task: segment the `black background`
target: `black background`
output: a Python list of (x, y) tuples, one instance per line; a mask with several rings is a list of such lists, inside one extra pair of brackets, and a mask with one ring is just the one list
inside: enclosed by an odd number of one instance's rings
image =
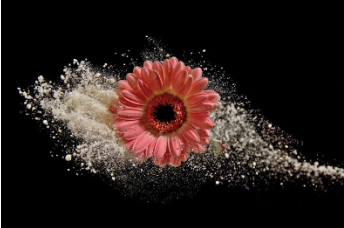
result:
[(51, 158), (50, 151), (53, 143), (46, 131), (41, 129), (37, 123), (21, 113), (24, 109), (23, 100), (18, 94), (17, 87), (24, 88), (32, 84), (39, 75), (44, 75), (47, 79), (56, 80), (62, 72), (63, 67), (75, 58), (80, 59), (88, 58), (95, 65), (116, 63), (114, 52), (120, 53), (130, 49), (132, 53), (139, 53), (143, 47), (146, 34), (162, 40), (174, 54), (207, 49), (207, 59), (217, 65), (223, 66), (227, 73), (237, 84), (238, 92), (248, 96), (253, 108), (260, 109), (262, 114), (275, 125), (279, 126), (295, 138), (304, 142), (303, 153), (310, 161), (319, 157), (326, 163), (344, 167), (343, 132), (343, 47), (344, 31), (339, 19), (334, 17), (324, 19), (321, 15), (298, 18), (291, 14), (266, 16), (230, 17), (225, 12), (212, 14), (206, 9), (192, 13), (191, 10), (177, 11), (173, 14), (162, 15), (157, 12), (106, 6), (92, 9), (92, 4), (87, 11), (67, 5), (60, 7), (53, 5), (36, 5), (28, 4), (10, 5), (4, 8), (3, 41), (2, 103), (3, 142), (2, 157), (4, 188), (3, 200), (7, 202), (2, 209), (13, 216), (12, 223), (23, 222), (27, 225), (37, 223), (48, 227), (55, 222), (69, 223), (70, 219), (80, 222), (96, 219), (112, 222), (125, 218), (129, 221), (153, 221), (162, 220), (167, 224), (180, 224), (181, 218), (191, 221), (210, 218), (215, 221), (231, 219), (238, 213), (246, 215), (250, 212), (257, 214), (272, 211), (292, 217), (307, 212), (320, 213), (334, 209), (342, 213), (343, 195), (341, 187), (322, 193), (299, 187), (261, 191), (215, 187), (213, 183), (206, 185), (191, 199), (185, 199), (168, 204), (148, 204), (137, 199), (124, 197), (105, 182), (96, 176), (89, 175), (78, 177), (72, 172), (67, 172), (68, 165), (59, 158)]

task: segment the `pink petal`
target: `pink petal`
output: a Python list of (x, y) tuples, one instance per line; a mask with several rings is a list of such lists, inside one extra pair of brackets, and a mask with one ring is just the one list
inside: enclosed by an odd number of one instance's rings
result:
[(147, 98), (151, 96), (152, 92), (151, 88), (149, 88), (140, 78), (138, 81), (138, 86), (140, 90)]
[(141, 124), (139, 124), (134, 127), (129, 129), (128, 131), (124, 133), (124, 138), (127, 140), (131, 140), (136, 138), (140, 135), (146, 130), (144, 126)]
[(185, 70), (185, 66), (184, 63), (180, 62), (177, 63), (177, 64), (173, 66), (172, 74), (171, 81), (172, 79), (172, 84), (176, 78), (177, 74), (182, 70)]
[(189, 111), (192, 113), (200, 112), (211, 111), (213, 108), (215, 103), (206, 101), (202, 103), (197, 106), (193, 106), (189, 108)]
[(169, 154), (167, 153), (165, 153), (165, 155), (161, 160), (160, 158), (159, 164), (160, 162), (159, 166), (161, 167), (165, 167), (167, 163), (169, 160)]
[(124, 89), (131, 90), (132, 89), (129, 84), (126, 80), (120, 80), (118, 83), (118, 87), (117, 88), (121, 90)]
[(190, 114), (190, 119), (194, 119), (192, 118), (199, 119), (209, 117), (210, 113), (211, 112), (205, 111), (204, 112), (190, 113), (189, 116)]
[(184, 162), (187, 161), (188, 157), (188, 153), (183, 153), (185, 154), (182, 153), (180, 157), (180, 160)]
[(174, 156), (170, 157), (169, 162), (172, 166), (177, 167), (181, 165), (181, 159), (178, 157), (172, 157)]
[(141, 152), (136, 152), (135, 156), (137, 160), (138, 159), (140, 161), (144, 161), (146, 158), (146, 153), (145, 155), (144, 151), (139, 151)]
[(170, 73), (172, 69), (172, 64), (170, 60), (166, 59), (163, 63), (163, 70), (167, 72), (168, 73)]
[(153, 63), (150, 61), (145, 61), (144, 63), (144, 67), (145, 67), (151, 70), (153, 69)]
[(192, 77), (191, 72), (192, 72), (191, 68), (187, 66), (186, 69), (188, 73), (188, 75), (191, 75)]
[(203, 119), (192, 119), (191, 118), (190, 123), (202, 129), (211, 129), (214, 125), (213, 121), (209, 118), (205, 118)]
[(173, 135), (169, 137), (168, 143), (168, 147), (171, 154), (176, 157), (179, 157), (181, 152), (181, 147), (180, 143), (181, 144), (178, 136)]
[(210, 135), (209, 130), (204, 129), (200, 129), (199, 128), (198, 133), (202, 139), (202, 137), (209, 137)]
[(152, 157), (154, 152), (154, 148), (155, 149), (158, 138), (156, 137), (154, 137), (151, 143), (147, 149), (147, 155), (148, 157)]
[(187, 72), (186, 70), (182, 70), (178, 72), (174, 79), (172, 86), (173, 90), (177, 93), (181, 90), (182, 87), (185, 83), (187, 79)]
[(121, 121), (115, 124), (115, 126), (118, 132), (124, 133), (125, 132), (130, 129), (139, 124), (139, 120), (128, 121), (124, 120), (125, 121)]
[(119, 111), (118, 114), (120, 118), (131, 120), (137, 120), (141, 118), (143, 114), (144, 113), (140, 110), (134, 109), (123, 109)]
[(193, 76), (194, 80), (195, 81), (196, 81), (202, 78), (202, 70), (200, 68), (196, 68), (192, 70), (191, 75)]
[(182, 133), (182, 134), (185, 138), (187, 140), (194, 144), (194, 143), (198, 143), (200, 140), (200, 138), (196, 130), (188, 125), (187, 125), (183, 128)]
[(205, 90), (204, 93), (206, 93), (208, 96), (208, 100), (213, 101), (218, 101), (220, 97), (219, 98), (219, 94), (214, 91), (210, 90)]
[(217, 103), (213, 104), (213, 107), (210, 111), (212, 112), (213, 111), (218, 107), (218, 103), (216, 102)]
[(127, 81), (131, 87), (131, 88), (136, 89), (137, 87), (137, 81), (138, 77), (134, 74), (130, 73), (126, 76)]
[[(146, 148), (146, 150), (144, 152), (147, 158), (148, 156), (148, 158), (151, 157), (152, 157), (153, 153), (149, 153), (148, 150), (148, 148)], [(151, 142), (151, 143), (152, 144), (154, 141)], [(154, 139), (153, 138), (153, 140), (154, 140)], [(155, 144), (154, 143), (154, 145), (155, 145)]]
[(153, 157), (152, 159), (154, 163), (155, 164), (161, 167), (164, 167), (167, 163), (167, 162), (169, 159), (168, 155), (166, 152), (163, 158), (161, 158)]
[(187, 154), (189, 152), (190, 148), (190, 144), (181, 134), (179, 137), (181, 141), (182, 145), (181, 143), (181, 157), (183, 154)]
[(124, 138), (127, 140), (131, 140), (136, 138), (142, 134), (145, 130), (144, 126), (140, 124), (130, 129), (124, 134)]
[(110, 104), (109, 111), (113, 113), (117, 113), (118, 109), (118, 105), (112, 104), (111, 106)]
[(205, 150), (205, 145), (198, 144), (194, 146), (196, 147), (192, 148), (194, 149), (192, 150), (196, 153), (203, 153)]
[(182, 88), (179, 92), (179, 94), (183, 96), (187, 94), (188, 93), (190, 88), (191, 88), (191, 86), (193, 83), (193, 78), (190, 76), (188, 76), (185, 83)]
[(209, 138), (201, 138), (201, 142), (204, 146), (205, 145), (209, 144)]
[(154, 85), (156, 90), (160, 91), (163, 87), (163, 81), (161, 75), (158, 75), (160, 74), (156, 71), (153, 71), (152, 73), (153, 79), (152, 77)]
[(134, 72), (135, 75), (139, 77), (137, 78), (141, 78), (141, 68), (139, 67), (135, 67), (133, 72)]
[(156, 144), (154, 152), (154, 154), (157, 158), (161, 158), (165, 155), (167, 148), (167, 141), (168, 141), (166, 136), (159, 136), (159, 137)]
[(217, 103), (219, 102), (215, 101), (206, 100), (206, 101), (201, 104), (206, 103), (208, 103), (214, 105), (212, 106), (216, 106), (219, 104)]
[(170, 60), (173, 66), (174, 64), (174, 66), (178, 63), (178, 59), (176, 57), (172, 57), (171, 59), (170, 57)]
[(126, 150), (131, 151), (132, 147), (134, 143), (134, 140), (130, 140), (132, 141), (127, 141), (125, 142), (125, 146)]
[(119, 100), (122, 105), (126, 107), (133, 108), (138, 108), (143, 106), (143, 103), (136, 103), (129, 100), (122, 96), (119, 96)]
[(186, 100), (188, 105), (193, 106), (191, 105), (196, 105), (206, 100), (209, 97), (206, 94), (202, 93), (198, 93), (194, 95), (187, 98), (187, 100)]
[(121, 93), (123, 96), (124, 97), (130, 101), (132, 101), (134, 103), (138, 104), (142, 104), (144, 102), (144, 98), (142, 98), (138, 96), (137, 96), (133, 93), (126, 90), (123, 90)]
[(172, 64), (171, 63), (169, 60), (165, 60), (163, 64), (163, 71), (164, 87), (168, 87), (170, 85), (171, 79)]
[(151, 70), (149, 70), (149, 69), (145, 67), (141, 69), (141, 79), (149, 86), (151, 86), (152, 83)]
[(145, 131), (136, 139), (134, 144), (133, 146), (133, 150), (137, 152), (139, 152), (143, 151), (148, 148), (148, 147), (152, 142), (154, 138), (153, 134), (152, 136), (148, 131)]
[(155, 61), (153, 64), (153, 70), (157, 71), (162, 78), (162, 80), (164, 75), (163, 74), (163, 69), (162, 65), (159, 61)]
[(120, 120), (119, 116), (117, 115), (119, 114), (114, 114), (113, 116), (113, 120), (116, 122)]
[(187, 95), (188, 97), (194, 95), (194, 94), (202, 92), (206, 87), (208, 83), (208, 79), (206, 78), (201, 78), (203, 79), (199, 79), (199, 80), (194, 82), (189, 91)]

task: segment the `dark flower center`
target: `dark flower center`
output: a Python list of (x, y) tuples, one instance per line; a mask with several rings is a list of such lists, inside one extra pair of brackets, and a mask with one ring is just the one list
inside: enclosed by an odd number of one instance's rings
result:
[(175, 131), (179, 129), (187, 119), (187, 115), (186, 108), (184, 105), (183, 101), (179, 98), (173, 95), (168, 93), (157, 95), (150, 100), (147, 105), (145, 111), (145, 120), (148, 126), (148, 128), (152, 130), (157, 133), (170, 133)]
[(175, 120), (175, 113), (173, 109), (174, 108), (169, 105), (161, 105), (156, 108), (155, 113), (156, 120), (162, 122), (169, 122)]

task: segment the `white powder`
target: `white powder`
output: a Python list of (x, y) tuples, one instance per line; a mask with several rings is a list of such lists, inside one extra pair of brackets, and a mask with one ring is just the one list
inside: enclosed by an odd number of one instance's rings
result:
[[(267, 132), (275, 128), (269, 123), (263, 120), (257, 122), (257, 117), (244, 109), (240, 102), (236, 102), (234, 90), (226, 89), (225, 76), (221, 71), (210, 70), (210, 86), (222, 95), (221, 105), (212, 115), (215, 125), (211, 133), (210, 144), (207, 151), (203, 154), (191, 154), (187, 162), (176, 168), (172, 167), (161, 168), (156, 166), (149, 160), (142, 163), (126, 155), (123, 145), (116, 137), (112, 127), (112, 115), (108, 110), (109, 105), (117, 98), (115, 92), (117, 76), (109, 71), (106, 64), (101, 68), (95, 68), (89, 62), (73, 60), (74, 66), (66, 67), (60, 77), (62, 84), (47, 83), (41, 75), (32, 89), (25, 91), (19, 88), (19, 92), (25, 99), (27, 110), (35, 119), (43, 121), (44, 126), (49, 124), (52, 137), (56, 139), (62, 149), (66, 141), (70, 142), (63, 151), (67, 153), (65, 161), (75, 161), (76, 172), (88, 171), (102, 174), (115, 183), (115, 187), (122, 189), (124, 194), (134, 194), (146, 199), (163, 200), (194, 192), (202, 183), (210, 181), (216, 184), (227, 183), (233, 186), (246, 187), (265, 185), (274, 179), (281, 185), (285, 182), (291, 183), (299, 179), (305, 184), (322, 188), (327, 188), (323, 180), (331, 180), (331, 183), (343, 183), (344, 172), (342, 168), (320, 165), (316, 163), (312, 164), (297, 157), (297, 151), (290, 146), (287, 139)], [(146, 52), (145, 57), (160, 59), (167, 54), (159, 46), (158, 53)], [(224, 145), (228, 148), (224, 152), (220, 146)], [(206, 65), (208, 69), (213, 69), (211, 65)], [(191, 61), (190, 65), (197, 65)]]
[[(246, 112), (242, 110), (239, 112), (237, 108), (232, 104), (229, 104), (221, 106), (213, 115), (215, 122), (215, 126), (212, 131), (213, 137), (220, 138), (231, 148), (230, 153), (234, 155), (235, 159), (239, 161), (241, 166), (247, 165), (250, 168), (257, 173), (264, 172), (268, 170), (272, 171), (276, 174), (289, 175), (288, 179), (292, 179), (295, 174), (298, 178), (303, 177), (308, 178), (313, 182), (321, 182), (321, 179), (318, 179), (319, 176), (325, 176), (331, 179), (344, 179), (344, 169), (330, 166), (318, 166), (318, 163), (311, 164), (306, 161), (299, 160), (293, 157), (281, 149), (275, 149), (266, 139), (264, 140), (257, 132), (257, 127), (252, 124)], [(266, 126), (271, 129), (271, 123)]]
[(67, 161), (71, 161), (72, 159), (72, 155), (68, 154), (67, 156), (66, 154), (65, 160)]

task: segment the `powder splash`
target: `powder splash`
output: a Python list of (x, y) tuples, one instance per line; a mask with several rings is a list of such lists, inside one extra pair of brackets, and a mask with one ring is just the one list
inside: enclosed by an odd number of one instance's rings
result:
[[(74, 163), (76, 174), (83, 172), (98, 173), (111, 182), (126, 195), (139, 195), (143, 200), (152, 201), (164, 201), (181, 197), (185, 195), (192, 195), (203, 183), (212, 182), (218, 185), (225, 184), (232, 187), (247, 188), (263, 188), (275, 182), (282, 186), (286, 183), (299, 183), (319, 189), (324, 190), (335, 184), (343, 185), (344, 175), (344, 169), (336, 167), (307, 162), (298, 153), (290, 139), (282, 134), (277, 135), (274, 131), (274, 127), (267, 121), (245, 108), (245, 104), (235, 92), (235, 86), (229, 85), (227, 79), (222, 70), (204, 62), (198, 63), (189, 60), (183, 61), (191, 66), (201, 67), (210, 80), (209, 87), (221, 95), (220, 105), (211, 116), (214, 122), (214, 127), (211, 131), (210, 144), (204, 154), (190, 154), (189, 160), (178, 167), (168, 166), (164, 168), (155, 166), (150, 160), (141, 162), (127, 155), (123, 144), (116, 137), (112, 127), (112, 113), (107, 109), (117, 97), (115, 89), (120, 76), (111, 66), (96, 67), (86, 60), (82, 61), (74, 60), (72, 64), (65, 68), (59, 82), (48, 82), (40, 75), (34, 85), (28, 89), (18, 88), (19, 92), (25, 99), (24, 104), (28, 113), (36, 120), (41, 122), (50, 132), (52, 137), (60, 148), (67, 144), (63, 150), (65, 161)], [(142, 55), (145, 59), (161, 61), (170, 56), (156, 41), (149, 38), (154, 48), (146, 48)], [(139, 65), (138, 61), (132, 61), (132, 65)]]

